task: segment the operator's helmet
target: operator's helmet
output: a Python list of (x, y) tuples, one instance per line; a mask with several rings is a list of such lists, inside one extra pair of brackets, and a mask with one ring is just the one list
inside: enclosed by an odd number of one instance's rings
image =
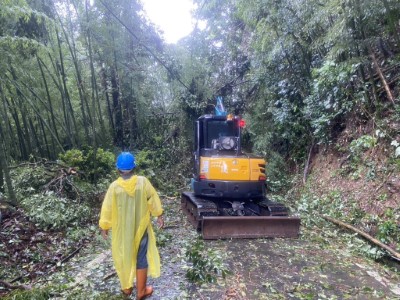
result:
[(135, 162), (135, 158), (133, 154), (129, 152), (122, 152), (117, 158), (116, 165), (117, 169), (123, 172), (127, 172), (133, 170), (136, 166)]

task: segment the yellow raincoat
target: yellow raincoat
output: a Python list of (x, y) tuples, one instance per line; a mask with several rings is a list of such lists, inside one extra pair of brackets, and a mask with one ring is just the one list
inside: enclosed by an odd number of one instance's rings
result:
[(148, 249), (147, 253), (148, 269), (148, 276), (155, 277), (160, 277), (160, 259), (158, 251), (156, 247), (156, 241), (150, 218), (160, 216), (163, 212), (160, 199), (156, 191), (148, 180), (142, 176), (133, 176), (125, 181), (121, 176), (110, 185), (104, 199), (101, 211), (99, 225), (101, 229), (106, 230), (112, 229), (112, 255), (115, 268), (121, 283), (121, 289), (127, 289), (132, 287), (134, 279), (136, 276), (136, 260), (140, 242), (146, 228), (148, 232)]

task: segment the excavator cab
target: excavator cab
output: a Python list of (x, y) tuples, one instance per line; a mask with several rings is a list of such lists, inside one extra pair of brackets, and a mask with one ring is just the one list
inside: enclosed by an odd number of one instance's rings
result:
[(207, 115), (200, 117), (196, 124), (196, 137), (197, 145), (196, 150), (200, 151), (200, 148), (205, 155), (207, 152), (216, 153), (220, 151), (227, 151), (239, 153), (240, 151), (240, 133), (241, 129), (239, 121), (240, 119), (229, 116), (220, 116)]

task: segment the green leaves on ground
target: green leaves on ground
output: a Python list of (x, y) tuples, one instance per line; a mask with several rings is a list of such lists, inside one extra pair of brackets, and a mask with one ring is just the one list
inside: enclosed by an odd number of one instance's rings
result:
[(22, 200), (21, 205), (33, 223), (42, 228), (60, 229), (65, 228), (63, 229), (73, 226), (78, 226), (83, 222), (88, 221), (88, 217), (90, 216), (92, 211), (88, 204), (89, 203), (79, 203), (66, 198), (57, 197), (53, 192), (49, 192), (42, 194), (34, 194)]
[(196, 282), (201, 283), (205, 282), (216, 283), (218, 275), (224, 278), (230, 272), (224, 262), (224, 260), (228, 257), (221, 252), (210, 247), (208, 248), (206, 244), (203, 240), (198, 239), (198, 240), (191, 244), (186, 250), (186, 256), (188, 260), (192, 265), (187, 269), (186, 275), (188, 279), (192, 282)]

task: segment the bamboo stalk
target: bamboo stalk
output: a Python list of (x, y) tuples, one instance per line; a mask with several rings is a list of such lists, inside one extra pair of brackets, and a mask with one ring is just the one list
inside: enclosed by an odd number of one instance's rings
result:
[(400, 253), (396, 252), (396, 251), (385, 244), (376, 239), (370, 235), (358, 229), (353, 226), (348, 224), (341, 221), (325, 215), (321, 215), (322, 218), (342, 227), (349, 229), (357, 233), (368, 240), (369, 241), (382, 248), (389, 252), (392, 255), (398, 260), (400, 260)]
[(371, 55), (374, 65), (383, 84), (388, 97), (393, 104), (395, 104), (393, 95), (387, 82), (378, 63), (374, 53), (371, 54)]

